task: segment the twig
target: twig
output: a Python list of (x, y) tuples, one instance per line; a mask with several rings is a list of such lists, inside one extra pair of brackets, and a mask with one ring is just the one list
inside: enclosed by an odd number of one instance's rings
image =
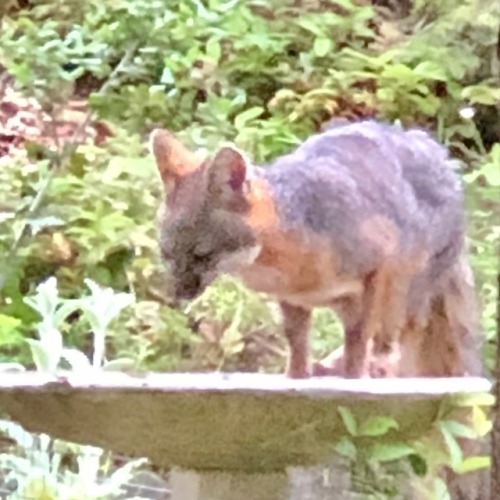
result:
[[(54, 141), (56, 147), (57, 153), (57, 157), (62, 158), (63, 153), (61, 145), (61, 141), (57, 130), (57, 122), (56, 115), (59, 113), (55, 112), (52, 112), (54, 113), (50, 113), (50, 125), (49, 123), (50, 129), (50, 133)], [(59, 166), (61, 165), (56, 165)]]
[[(63, 165), (67, 159), (72, 155), (82, 140), (82, 135), (94, 116), (95, 112), (89, 109), (84, 119), (75, 130), (70, 141), (49, 160), (49, 173), (28, 209), (25, 216), (25, 220), (6, 257), (6, 262), (11, 263), (15, 257), (24, 240), (28, 233), (29, 227), (28, 219), (35, 215), (45, 198), (47, 193), (58, 170), (57, 166)], [(126, 67), (133, 57), (139, 45), (137, 42), (130, 46), (118, 64), (113, 70), (108, 78), (101, 87), (97, 94), (104, 94), (117, 82), (119, 73)], [(0, 293), (1, 293), (13, 266), (10, 266), (0, 274)]]

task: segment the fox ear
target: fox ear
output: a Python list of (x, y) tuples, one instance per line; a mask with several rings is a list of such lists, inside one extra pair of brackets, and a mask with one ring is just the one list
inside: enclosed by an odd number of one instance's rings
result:
[(210, 193), (222, 204), (229, 204), (233, 201), (244, 197), (243, 187), (248, 173), (249, 165), (246, 159), (240, 151), (231, 146), (227, 146), (220, 149), (216, 154), (208, 168), (208, 184)]
[(163, 182), (167, 190), (171, 189), (181, 178), (197, 169), (202, 162), (198, 156), (187, 148), (178, 140), (174, 134), (167, 130), (161, 129), (154, 129), (150, 136), (150, 147), (156, 161), (157, 167)]

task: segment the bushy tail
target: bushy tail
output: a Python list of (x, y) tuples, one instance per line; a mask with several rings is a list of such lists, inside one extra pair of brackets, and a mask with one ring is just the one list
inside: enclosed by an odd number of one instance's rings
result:
[[(407, 355), (412, 356), (415, 364), (408, 376), (451, 377), (474, 376), (484, 376), (484, 370), (481, 358), (481, 322), (473, 274), (464, 254), (441, 278), (431, 297), (430, 312), (426, 326), (419, 332), (412, 332), (412, 336), (405, 335), (403, 342)], [(488, 470), (486, 469), (473, 473), (459, 475), (448, 469), (444, 473), (452, 500), (480, 500), (488, 497)], [(460, 438), (460, 443), (463, 453), (467, 456), (488, 454), (489, 440), (475, 441)], [(470, 418), (469, 411), (464, 408), (463, 423), (467, 424)], [(453, 418), (462, 419), (458, 413)], [(410, 353), (409, 348), (417, 349)], [(411, 346), (411, 342), (420, 344)], [(403, 359), (402, 366), (406, 366)]]
[(473, 274), (464, 254), (451, 268), (442, 275), (431, 292), (429, 314), (423, 326), (408, 324), (401, 338), (402, 371), (401, 376), (447, 377), (480, 376), (484, 375), (481, 357), (481, 324)]

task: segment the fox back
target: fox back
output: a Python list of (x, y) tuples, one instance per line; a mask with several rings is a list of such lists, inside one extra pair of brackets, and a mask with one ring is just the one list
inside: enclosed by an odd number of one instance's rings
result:
[(281, 158), (265, 170), (263, 176), (271, 187), (281, 223), (283, 227), (327, 237), (338, 255), (342, 273), (353, 274), (367, 272), (376, 267), (381, 257), (389, 252), (411, 256), (424, 252), (427, 259), (426, 274), (430, 277), (438, 275), (450, 265), (461, 251), (464, 229), (462, 188), (446, 149), (440, 145), (427, 134), (419, 130), (404, 131), (397, 127), (369, 121), (334, 128), (312, 137), (290, 155)]

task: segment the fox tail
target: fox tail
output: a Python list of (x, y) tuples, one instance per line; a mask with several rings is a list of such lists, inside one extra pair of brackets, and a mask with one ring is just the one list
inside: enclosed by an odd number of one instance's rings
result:
[(401, 369), (407, 369), (408, 373), (400, 373), (404, 376), (447, 377), (478, 376), (484, 375), (481, 357), (481, 324), (474, 277), (464, 253), (440, 278), (430, 296), (429, 312), (424, 327), (409, 326), (403, 331), (401, 340), (402, 358)]
[[(485, 372), (481, 359), (481, 321), (473, 274), (464, 254), (443, 276), (431, 299), (429, 320), (420, 340), (421, 344), (417, 354), (419, 360), (416, 376), (451, 377), (484, 376)], [(487, 469), (465, 474), (457, 474), (447, 468), (444, 473), (452, 500), (479, 500), (488, 497), (489, 474)], [(465, 456), (489, 454), (489, 441), (484, 439), (475, 440), (459, 439), (462, 450)], [(465, 424), (469, 423), (471, 412), (467, 409), (458, 409), (453, 418), (460, 420)]]

